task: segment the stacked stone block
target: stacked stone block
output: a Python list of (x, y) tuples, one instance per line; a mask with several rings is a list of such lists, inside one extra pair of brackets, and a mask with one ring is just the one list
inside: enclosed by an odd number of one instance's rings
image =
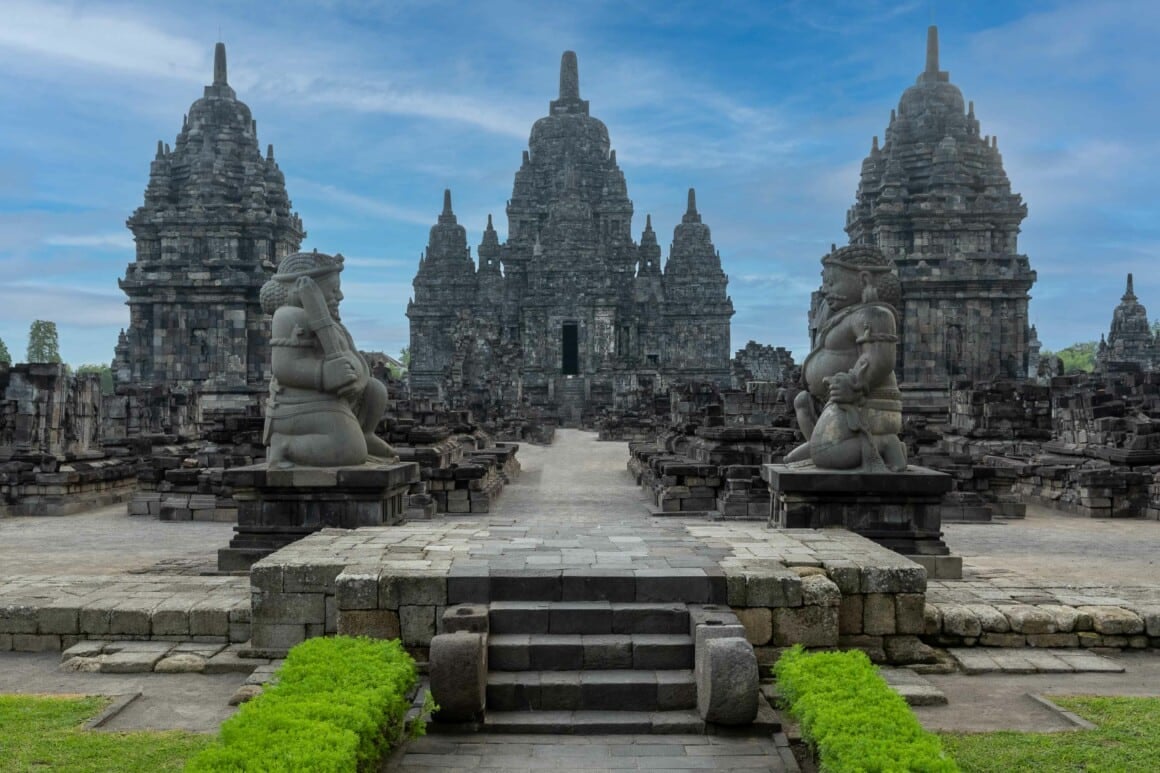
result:
[(107, 456), (101, 448), (102, 401), (98, 375), (71, 375), (62, 364), (0, 364), (0, 517), (11, 515), (62, 515), (123, 501), (133, 492), (134, 465), (129, 460)]
[(732, 387), (742, 391), (749, 382), (792, 383), (795, 379), (795, 366), (791, 352), (782, 347), (758, 344), (755, 340), (750, 340), (743, 349), (737, 350), (732, 361)]
[(1136, 609), (1107, 605), (942, 603), (925, 605), (924, 641), (941, 646), (1085, 648), (1099, 647), (1125, 649), (1142, 649), (1160, 646), (1160, 607), (1144, 606)]
[(1029, 464), (1024, 467), (1013, 490), (1022, 500), (1089, 517), (1104, 518), (1116, 517), (1133, 518), (1143, 517), (1154, 501), (1155, 473), (1149, 467), (1138, 470), (1114, 466), (1106, 462), (1057, 458), (1054, 463)]

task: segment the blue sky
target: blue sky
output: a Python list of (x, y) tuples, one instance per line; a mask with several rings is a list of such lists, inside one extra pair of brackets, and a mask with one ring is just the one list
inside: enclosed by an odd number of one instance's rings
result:
[(1048, 349), (1100, 337), (1132, 271), (1140, 300), (1160, 317), (1160, 208), (1158, 204), (1160, 5), (1151, 0), (1030, 2), (794, 1), (449, 2), (330, 0), (134, 2), (3, 0), (0, 30), (0, 336), (20, 362), (33, 318), (57, 321), (63, 358), (74, 364), (108, 361), (129, 313), (117, 284), (134, 252), (124, 220), (140, 204), (158, 139), (172, 143), (189, 106), (212, 79), (213, 43), (227, 42), (231, 83), (254, 112), (262, 145), (273, 143), (292, 200), (309, 233), (303, 247), (346, 254), (344, 317), (361, 348), (397, 353), (409, 340), (405, 308), (419, 257), (448, 186), (474, 252), (490, 212), (505, 239), (504, 207), (532, 124), (555, 96), (561, 51), (578, 51), (582, 95), (608, 127), (635, 206), (637, 239), (649, 212), (665, 253), (691, 185), (720, 253), (734, 303), (733, 350), (752, 339), (806, 353), (806, 310), (828, 245), (845, 243), (845, 212), (854, 200), (860, 164), (904, 90), (923, 68), (926, 25), (940, 26), (941, 66), (974, 104), (984, 134), (997, 135), (1009, 177), (1030, 207), (1019, 245), (1038, 273), (1030, 312)]

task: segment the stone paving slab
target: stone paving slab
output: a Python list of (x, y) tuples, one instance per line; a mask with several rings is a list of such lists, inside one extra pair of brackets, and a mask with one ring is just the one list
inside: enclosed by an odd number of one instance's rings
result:
[(227, 576), (182, 576), (141, 574), (135, 575), (13, 575), (0, 578), (0, 650), (34, 651), (63, 650), (83, 639), (157, 639), (175, 642), (186, 640), (227, 643), (248, 640), (251, 602), (248, 577)]
[(195, 673), (214, 674), (237, 673), (249, 674), (260, 668), (263, 674), (272, 671), (271, 661), (267, 659), (238, 657), (239, 645), (230, 645), (191, 641), (183, 642), (161, 641), (104, 641), (84, 640), (69, 647), (61, 653), (61, 670), (67, 672), (128, 674), (133, 673)]
[(944, 705), (948, 702), (945, 694), (925, 677), (907, 668), (879, 667), (879, 673), (891, 688), (907, 701), (908, 705), (917, 706)]
[(1111, 658), (1083, 650), (1061, 649), (1053, 650), (982, 648), (952, 648), (947, 651), (967, 674), (1005, 673), (1010, 674), (1055, 673), (1121, 673), (1125, 670), (1122, 664)]
[(562, 736), (558, 737), (478, 734), (469, 736), (426, 736), (410, 743), (383, 767), (391, 773), (417, 773), (421, 771), (475, 771), (479, 770), (530, 771), (554, 770), (575, 773), (582, 771), (675, 771), (679, 770), (795, 772), (799, 769), (782, 735), (772, 738), (742, 738), (697, 735), (647, 736)]

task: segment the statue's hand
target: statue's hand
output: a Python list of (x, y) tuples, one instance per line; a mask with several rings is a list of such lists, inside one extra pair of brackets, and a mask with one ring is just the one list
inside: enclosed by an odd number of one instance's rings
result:
[(295, 290), (310, 322), (311, 327), (315, 329), (321, 324), (329, 324), (330, 316), (325, 297), (321, 290), (311, 277), (303, 277), (297, 279), (295, 283)]
[(352, 358), (348, 353), (339, 357), (327, 359), (323, 364), (323, 390), (329, 392), (336, 392), (342, 395), (358, 380), (358, 369)]
[(846, 404), (856, 402), (860, 394), (853, 377), (848, 373), (838, 373), (823, 380), (823, 384), (829, 387), (829, 399), (830, 403)]

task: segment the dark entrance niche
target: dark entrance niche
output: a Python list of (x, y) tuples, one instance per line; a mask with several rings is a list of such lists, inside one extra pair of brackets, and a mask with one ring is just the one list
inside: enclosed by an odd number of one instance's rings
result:
[(564, 322), (562, 326), (562, 375), (577, 375), (579, 372), (578, 327), (576, 322)]

